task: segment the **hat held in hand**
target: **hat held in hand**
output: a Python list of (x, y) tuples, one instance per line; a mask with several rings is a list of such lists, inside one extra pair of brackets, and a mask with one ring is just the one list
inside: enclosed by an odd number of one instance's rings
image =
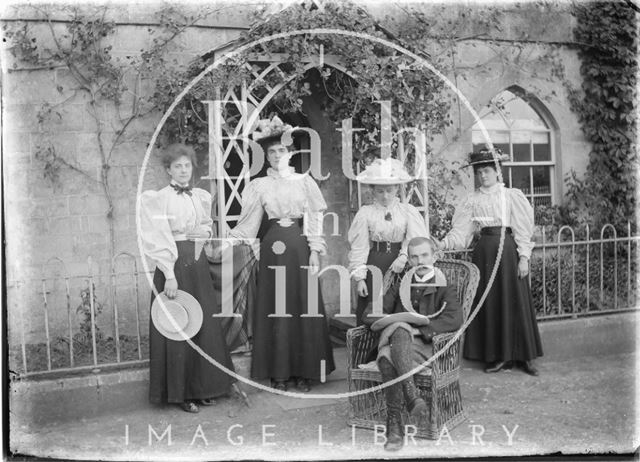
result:
[(400, 160), (389, 157), (385, 159), (377, 158), (360, 173), (356, 177), (356, 181), (364, 184), (381, 185), (391, 185), (407, 183), (415, 180), (406, 170), (403, 164)]
[(202, 308), (197, 300), (190, 294), (179, 289), (175, 298), (170, 300), (164, 293), (159, 294), (155, 299), (151, 308), (151, 317), (154, 326), (162, 335), (171, 340), (182, 341), (189, 339), (198, 333), (203, 323), (203, 313)]

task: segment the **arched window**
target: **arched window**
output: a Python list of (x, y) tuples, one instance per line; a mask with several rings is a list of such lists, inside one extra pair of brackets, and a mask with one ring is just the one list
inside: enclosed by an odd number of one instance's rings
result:
[[(555, 157), (552, 128), (531, 105), (511, 91), (505, 90), (496, 96), (487, 108), (480, 112), (481, 120), (490, 137), (492, 144), (510, 156), (510, 161), (504, 163), (503, 173), (505, 184), (510, 187), (519, 188), (527, 197), (535, 209), (541, 205), (552, 205), (554, 201), (555, 186), (554, 179)], [(474, 151), (482, 149), (486, 142), (478, 121), (472, 128), (472, 141)]]

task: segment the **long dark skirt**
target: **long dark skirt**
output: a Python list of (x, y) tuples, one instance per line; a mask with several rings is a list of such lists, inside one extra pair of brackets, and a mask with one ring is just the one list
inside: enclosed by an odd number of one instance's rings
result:
[[(399, 250), (389, 252), (379, 251), (371, 249), (366, 264), (375, 266), (379, 268), (383, 276), (390, 267), (393, 262), (398, 256)], [(367, 271), (365, 282), (366, 284), (368, 293), (367, 297), (362, 297), (358, 296), (356, 314), (357, 327), (363, 324), (362, 315), (368, 304), (372, 299), (373, 288), (372, 287), (372, 276), (371, 271)]]
[[(528, 278), (518, 278), (518, 257), (515, 241), (509, 230), (505, 234), (503, 251), (495, 279), (479, 312), (468, 328), (464, 346), (464, 358), (483, 361), (487, 363), (498, 361), (520, 361), (531, 360), (543, 354)], [(493, 227), (489, 229), (485, 228), (473, 252), (472, 261), (480, 270), (480, 280), (473, 307), (475, 308), (488, 283), (495, 264), (500, 242), (500, 227)]]
[[(254, 342), (253, 346), (251, 376), (255, 379), (273, 379), (284, 380), (294, 377), (319, 380), (321, 373), (321, 360), (325, 360), (325, 374), (329, 373), (335, 369), (333, 355), (321, 292), (318, 287), (318, 312), (323, 317), (301, 317), (308, 312), (308, 270), (300, 267), (308, 266), (310, 253), (306, 239), (297, 223), (287, 228), (273, 222), (262, 240), (261, 244), (256, 307), (253, 325)], [(268, 317), (276, 312), (276, 291), (281, 291), (284, 296), (284, 310), (279, 309), (292, 317)], [(285, 271), (286, 288), (276, 281), (276, 271)], [(268, 268), (276, 266), (282, 269)]]
[[(232, 384), (235, 380), (210, 362), (185, 341), (176, 341), (168, 339), (159, 332), (150, 319), (150, 401), (154, 403), (180, 403), (186, 400), (211, 398), (228, 393)], [(203, 323), (201, 329), (191, 340), (213, 359), (233, 371), (233, 364), (222, 334), (220, 318), (212, 318), (213, 313), (219, 312), (205, 254), (201, 251), (199, 257), (195, 260), (195, 244), (191, 241), (177, 241), (178, 256), (174, 270), (179, 289), (187, 292), (197, 299), (203, 310)], [(154, 277), (154, 285), (160, 293), (164, 289), (165, 277), (157, 268)]]

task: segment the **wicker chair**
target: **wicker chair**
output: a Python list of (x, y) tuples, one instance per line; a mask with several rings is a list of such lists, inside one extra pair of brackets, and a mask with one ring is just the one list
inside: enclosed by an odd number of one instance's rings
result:
[[(410, 420), (405, 408), (403, 422), (417, 426), (417, 436), (432, 439), (437, 439), (444, 426), (449, 430), (465, 420), (462, 404), (459, 382), (461, 343), (461, 335), (447, 350), (432, 363), (414, 376), (415, 383), (430, 410), (430, 421), (419, 424)], [(347, 330), (348, 382), (350, 392), (363, 390), (380, 384), (382, 380), (380, 372), (374, 369), (359, 369), (358, 365), (364, 363), (370, 352), (377, 346), (378, 334), (373, 332), (365, 325)], [(462, 305), (465, 320), (467, 319), (479, 281), (479, 270), (475, 265), (459, 260), (444, 259), (437, 262), (435, 266), (443, 271), (449, 284), (455, 286), (458, 300)], [(383, 390), (377, 390), (349, 397), (350, 411), (349, 424), (368, 429), (374, 429), (376, 425), (384, 425), (386, 421), (386, 406)], [(449, 333), (433, 336), (433, 350), (434, 354), (442, 349), (455, 334)]]

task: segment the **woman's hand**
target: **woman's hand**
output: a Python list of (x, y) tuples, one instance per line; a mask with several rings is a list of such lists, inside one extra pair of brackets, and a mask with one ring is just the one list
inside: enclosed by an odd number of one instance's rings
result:
[(366, 297), (368, 296), (368, 292), (365, 280), (359, 280), (357, 284), (357, 292), (360, 297)]
[(518, 267), (518, 276), (519, 278), (523, 278), (527, 276), (529, 272), (529, 260), (525, 257), (521, 257), (519, 258)]
[(403, 254), (401, 254), (394, 260), (390, 267), (393, 272), (397, 273), (401, 273), (404, 269), (406, 265), (407, 261), (407, 256)]
[(232, 243), (226, 240), (220, 241), (216, 240), (212, 243), (212, 247), (210, 253), (210, 257), (214, 262), (218, 262), (222, 260), (222, 255), (226, 252), (228, 248), (232, 247), (233, 245)]
[(315, 274), (318, 272), (320, 265), (319, 255), (317, 251), (312, 250), (310, 253), (309, 260), (309, 269), (311, 274)]
[(177, 295), (178, 285), (177, 280), (174, 278), (170, 279), (167, 279), (164, 286), (164, 292), (166, 296), (170, 299), (174, 299)]
[(445, 245), (443, 241), (442, 240), (438, 240), (434, 238), (433, 240), (435, 244), (436, 248), (436, 250), (440, 251), (445, 250)]

